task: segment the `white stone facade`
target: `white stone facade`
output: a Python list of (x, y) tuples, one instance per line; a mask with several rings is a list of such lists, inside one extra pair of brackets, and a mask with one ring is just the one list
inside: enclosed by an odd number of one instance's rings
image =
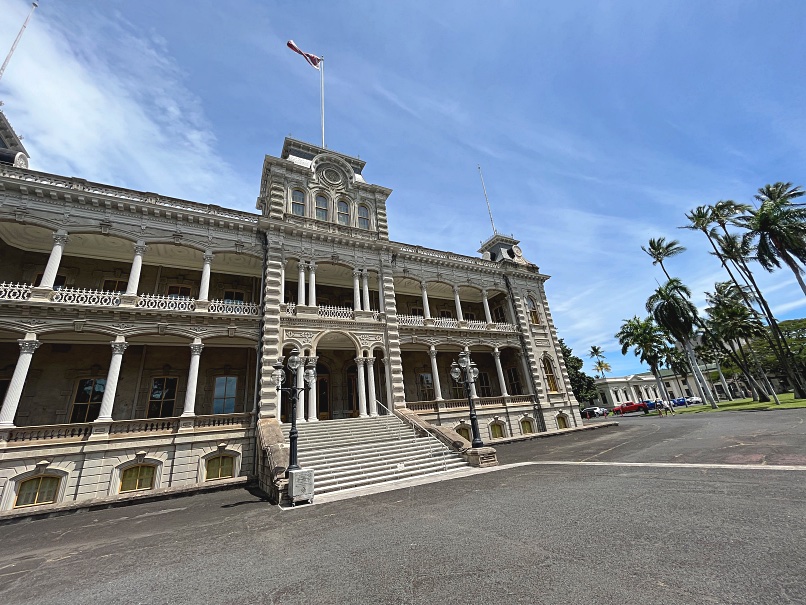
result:
[(468, 414), (467, 400), (448, 375), (450, 363), (461, 351), (469, 352), (482, 374), (474, 387), (484, 442), (528, 433), (581, 426), (543, 286), (548, 277), (521, 256), (515, 240), (495, 235), (483, 246), (481, 259), (389, 241), (386, 208), (390, 190), (364, 181), (362, 161), (287, 138), (281, 157), (265, 157), (257, 215), (0, 164), (0, 450), (0, 511), (41, 497), (43, 506), (205, 484), (211, 480), (247, 477), (265, 467), (257, 423), (280, 424), (288, 415), (287, 405), (279, 406), (270, 366), (296, 346), (317, 368), (317, 386), (298, 401), (298, 418), (305, 422), (378, 415), (408, 407), (429, 422), (465, 432)]

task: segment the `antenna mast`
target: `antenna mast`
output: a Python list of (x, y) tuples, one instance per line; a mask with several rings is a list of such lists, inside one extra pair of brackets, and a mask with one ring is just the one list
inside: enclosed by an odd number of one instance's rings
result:
[(484, 183), (482, 171), (480, 165), (478, 165), (478, 168), (483, 189), (486, 202), (493, 232), (494, 236), (498, 234), (494, 224), (493, 217), (486, 189), (485, 183)]
[(28, 24), (33, 13), (38, 6), (38, 2), (32, 2), (32, 7), (15, 40), (5, 60), (0, 68), (0, 80), (4, 72)]

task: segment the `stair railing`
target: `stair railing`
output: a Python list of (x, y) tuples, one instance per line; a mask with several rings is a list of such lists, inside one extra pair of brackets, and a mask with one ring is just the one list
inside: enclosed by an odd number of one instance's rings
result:
[(447, 447), (437, 438), (429, 432), (418, 426), (407, 418), (398, 416), (383, 405), (380, 401), (376, 400), (376, 404), (385, 411), (387, 415), (396, 417), (402, 426), (406, 425), (415, 433), (415, 437), (419, 433), (423, 433), (428, 440), (429, 450), (429, 454), (431, 458), (437, 458), (434, 452), (434, 446), (437, 445), (437, 453), (441, 459), (443, 470), (447, 471), (447, 459), (450, 453)]

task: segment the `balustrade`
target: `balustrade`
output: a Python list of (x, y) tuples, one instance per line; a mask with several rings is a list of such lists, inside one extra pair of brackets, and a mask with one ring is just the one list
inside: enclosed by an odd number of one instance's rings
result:
[(354, 312), (352, 308), (327, 305), (319, 305), (319, 309), (318, 313), (320, 317), (343, 319), (354, 319)]
[(238, 414), (222, 414), (194, 416), (194, 428), (238, 427), (243, 428), (249, 428), (251, 424), (252, 413), (240, 413)]
[(176, 432), (179, 426), (179, 418), (152, 418), (150, 419), (141, 419), (125, 421), (117, 421), (112, 423), (108, 434), (115, 435), (133, 433), (169, 433)]
[(424, 317), (420, 316), (412, 315), (397, 315), (399, 325), (418, 326), (424, 326)]
[(30, 284), (18, 283), (17, 284), (2, 282), (0, 285), (0, 299), (5, 300), (18, 300), (22, 301), (30, 299), (32, 287)]
[(245, 303), (233, 301), (211, 300), (208, 309), (209, 313), (215, 313), (250, 316), (260, 316), (260, 306), (254, 303)]
[[(407, 402), (406, 407), (418, 413), (436, 413), (442, 411), (469, 410), (467, 399), (463, 398), (461, 399), (449, 399), (434, 401)], [(532, 396), (526, 395), (527, 396), (487, 397), (474, 398), (474, 404), (478, 407), (500, 407), (509, 406), (517, 404), (532, 404)]]
[(286, 304), (286, 312), (285, 310), (286, 315), (296, 315), (296, 303), (290, 302)]
[(84, 424), (49, 425), (26, 427), (21, 427), (12, 429), (7, 440), (9, 444), (17, 444), (25, 442), (54, 441), (83, 441), (91, 434), (93, 425), (89, 422)]
[(136, 305), (137, 308), (173, 311), (195, 311), (195, 300), (187, 297), (177, 297), (149, 294), (142, 294)]
[(50, 299), (54, 302), (83, 305), (110, 307), (120, 306), (120, 293), (86, 289), (70, 288), (63, 288), (53, 292)]
[(433, 320), (433, 324), (435, 327), (446, 328), (456, 328), (460, 327), (458, 320), (452, 318), (440, 317), (434, 317)]

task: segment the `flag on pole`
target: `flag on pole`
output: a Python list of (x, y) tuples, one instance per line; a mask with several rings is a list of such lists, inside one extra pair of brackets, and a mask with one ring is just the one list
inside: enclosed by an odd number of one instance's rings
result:
[(319, 65), (322, 62), (322, 58), (315, 55), (303, 52), (293, 41), (294, 40), (290, 40), (286, 43), (288, 47), (295, 52), (303, 56), (310, 65), (316, 69), (320, 69)]

